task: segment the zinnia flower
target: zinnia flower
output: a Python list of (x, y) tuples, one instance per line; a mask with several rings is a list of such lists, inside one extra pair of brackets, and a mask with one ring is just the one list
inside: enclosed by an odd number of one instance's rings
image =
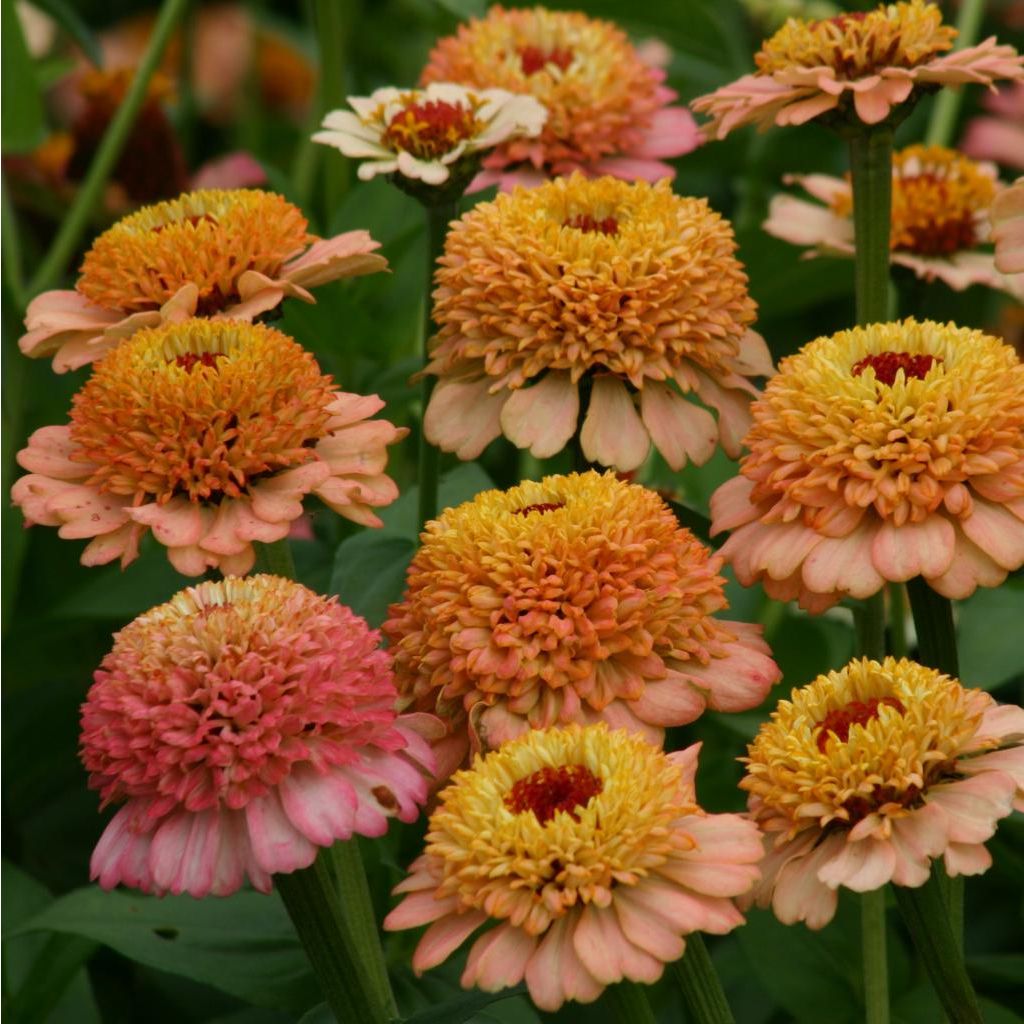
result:
[(18, 342), (23, 353), (32, 357), (54, 355), (53, 368), (60, 373), (92, 362), (142, 328), (180, 321), (192, 316), (249, 320), (278, 306), (287, 295), (314, 303), (309, 289), (335, 279), (384, 270), (387, 261), (372, 251), (380, 246), (364, 231), (353, 231), (323, 241), (308, 233), (306, 217), (283, 197), (262, 190), (239, 190), (190, 192), (174, 200), (146, 207), (120, 221), (98, 238), (85, 257), (75, 289), (44, 292), (29, 304), (25, 321), (28, 331)]
[(209, 566), (240, 575), (254, 563), (253, 541), (272, 542), (287, 536), (292, 522), (302, 515), (302, 497), (312, 492), (337, 513), (365, 525), (382, 525), (372, 510), (397, 498), (397, 487), (384, 472), (388, 447), (408, 432), (385, 421), (366, 421), (384, 405), (378, 397), (341, 393), (296, 341), (271, 328), (242, 322), (194, 320), (142, 331), (104, 358), (74, 400), (69, 425), (39, 428), (16, 458), (31, 473), (15, 483), (12, 495), (29, 522), (59, 527), (62, 538), (93, 538), (82, 556), (83, 565), (103, 564), (119, 557), (124, 567), (137, 557), (139, 540), (148, 528), (165, 547), (174, 567), (186, 575), (201, 575)]
[(712, 117), (705, 131), (721, 140), (738, 126), (754, 123), (762, 129), (775, 125), (798, 125), (835, 111), (841, 118), (874, 125), (886, 119), (893, 108), (936, 86), (975, 83), (990, 85), (998, 79), (1024, 79), (1023, 59), (1009, 45), (997, 45), (994, 36), (975, 46), (951, 52), (957, 29), (943, 25), (939, 7), (924, 0), (899, 1), (865, 12), (848, 12), (823, 20), (791, 19), (761, 46), (755, 60), (757, 71), (692, 102), (692, 108)]
[[(544, 108), (531, 96), (518, 96), (501, 89), (484, 89), (479, 92), (447, 83), (434, 83), (421, 90), (402, 90), (391, 87), (380, 88), (368, 97), (348, 97), (348, 102), (355, 112), (336, 110), (325, 115), (323, 130), (313, 135), (313, 140), (339, 149), (346, 157), (367, 158), (358, 168), (359, 179), (368, 180), (379, 174), (398, 174), (436, 187), (446, 182), (460, 160), (493, 147), (513, 137), (538, 135), (547, 116)], [(474, 173), (477, 163), (473, 160), (469, 173)]]
[(920, 575), (938, 592), (950, 598), (967, 598), (978, 585), (994, 587), (1024, 563), (1024, 367), (1011, 347), (977, 330), (908, 319), (902, 322), (862, 326), (814, 341), (786, 360), (753, 407), (754, 424), (744, 442), (751, 450), (740, 465), (740, 475), (720, 487), (711, 499), (713, 531), (733, 530), (721, 551), (745, 586), (760, 579), (769, 595), (779, 600), (799, 599), (805, 607), (821, 611), (847, 594), (866, 599), (889, 581), (904, 581)]
[(996, 198), (991, 210), (992, 236), (995, 243), (995, 266), (1002, 272), (1009, 275), (1016, 275), (1018, 280), (1024, 273), (1024, 178), (1020, 178)]
[(420, 716), (396, 717), (390, 659), (378, 646), (379, 635), (346, 608), (286, 579), (262, 575), (198, 584), (139, 617), (117, 634), (82, 707), (81, 758), (104, 805), (125, 802), (104, 830), (91, 860), (91, 876), (105, 889), (124, 884), (159, 894), (228, 895), (248, 880), (259, 891), (270, 891), (272, 875), (309, 867), (321, 846), (360, 835), (383, 836), (389, 816), (413, 822), (428, 793), (424, 771), (432, 769), (431, 750), (417, 730), (431, 725)]
[(425, 851), (395, 891), (407, 895), (385, 921), (385, 929), (403, 929), (430, 923), (412, 959), (417, 974), (442, 962), (479, 927), (494, 922), (472, 945), (461, 985), (495, 992), (525, 980), (532, 1001), (543, 1010), (555, 1011), (567, 1000), (592, 1003), (607, 985), (626, 979), (652, 984), (661, 976), (664, 964), (683, 956), (688, 932), (727, 933), (744, 921), (731, 898), (748, 891), (757, 877), (762, 842), (753, 823), (735, 814), (707, 814), (697, 805), (694, 784), (699, 745), (668, 755), (636, 736), (600, 725), (528, 733), (457, 774), (431, 817)]
[[(747, 376), (770, 374), (773, 366), (763, 339), (749, 328), (756, 314), (730, 225), (702, 199), (674, 196), (668, 182), (630, 184), (608, 177), (592, 181), (575, 175), (480, 204), (451, 225), (435, 277), (434, 320), (440, 327), (426, 371), (441, 377), (426, 412), (424, 427), (428, 440), (463, 459), (475, 458), (499, 433), (541, 458), (560, 452), (576, 431), (581, 389), (589, 396), (580, 438), (586, 459), (628, 471), (644, 463), (652, 441), (672, 468), (708, 460), (719, 440), (733, 458), (749, 422), (749, 396), (758, 394)], [(718, 410), (718, 420), (684, 396), (691, 391)]]
[(699, 144), (699, 132), (687, 109), (668, 107), (677, 94), (664, 86), (665, 72), (643, 61), (618, 27), (579, 13), (550, 11), (541, 7), (508, 10), (494, 5), (483, 19), (474, 19), (437, 43), (421, 76), (424, 83), (454, 82), (473, 88), (496, 88), (536, 97), (548, 111), (548, 119), (538, 139), (511, 139), (483, 159), (484, 171), (471, 186), (474, 190), (499, 182), (504, 189), (574, 172), (653, 181), (674, 176), (674, 169), (663, 160), (690, 152)]
[(1024, 709), (998, 704), (982, 690), (967, 690), (957, 680), (905, 659), (884, 661), (856, 660), (792, 692), (791, 701), (783, 700), (748, 748), (747, 773), (739, 785), (750, 792), (749, 811), (765, 833), (764, 878), (749, 898), (771, 908), (784, 924), (804, 920), (811, 929), (824, 926), (834, 915), (839, 885), (863, 893), (889, 883), (916, 888), (929, 878), (932, 858), (942, 857), (949, 875), (982, 874), (992, 863), (984, 844), (994, 834), (997, 821), (1024, 806)]
[[(940, 279), (958, 291), (975, 284), (997, 288), (1024, 300), (1024, 279), (1007, 276), (996, 269), (992, 252), (979, 248), (989, 237), (989, 210), (1000, 191), (995, 165), (977, 163), (945, 147), (912, 145), (894, 155), (891, 230), (892, 263), (904, 266), (926, 280)], [(786, 176), (786, 183), (796, 183), (821, 203), (809, 202), (786, 195), (773, 197), (765, 231), (795, 244), (814, 246), (806, 255), (836, 254), (852, 256), (855, 248), (850, 182), (820, 174)]]
[(429, 523), (408, 571), (406, 594), (383, 627), (394, 654), (397, 683), (404, 705), (435, 714), (448, 722), (450, 734), (439, 777), (463, 761), (468, 747), (497, 746), (531, 728), (601, 720), (642, 733), (660, 744), (664, 727), (694, 721), (704, 710), (737, 711), (758, 706), (780, 675), (757, 626), (711, 618), (726, 606), (719, 560), (682, 527), (656, 492), (618, 480), (613, 474), (592, 472), (525, 482), (507, 491), (487, 491)]

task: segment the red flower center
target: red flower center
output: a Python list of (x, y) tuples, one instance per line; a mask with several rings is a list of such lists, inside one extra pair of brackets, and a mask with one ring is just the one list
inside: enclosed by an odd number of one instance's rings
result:
[(564, 221), (562, 227), (570, 227), (585, 232), (598, 232), (608, 235), (617, 234), (618, 224), (616, 218), (609, 216), (601, 220), (597, 220), (589, 214), (578, 214)]
[(542, 70), (549, 64), (555, 64), (563, 73), (573, 61), (572, 49), (560, 47), (555, 47), (550, 50), (544, 50), (537, 46), (530, 45), (521, 48), (517, 51), (520, 57), (522, 70), (525, 75), (532, 75)]
[(538, 512), (543, 513), (559, 509), (564, 507), (564, 503), (538, 503), (529, 505), (523, 508), (515, 510), (515, 514), (525, 516), (533, 512)]
[(547, 766), (516, 782), (505, 798), (505, 805), (515, 814), (532, 811), (541, 824), (548, 823), (559, 810), (568, 813), (577, 821), (576, 808), (586, 806), (591, 798), (603, 791), (603, 781), (582, 764), (555, 768)]
[(468, 107), (439, 100), (431, 100), (421, 103), (411, 103), (392, 117), (381, 139), (388, 148), (406, 151), (418, 158), (429, 160), (438, 158), (450, 152), (461, 142), (479, 133), (481, 126), (477, 120), (473, 110)]
[(200, 354), (189, 352), (177, 355), (174, 359), (175, 364), (183, 368), (190, 373), (197, 364), (207, 367), (216, 368), (217, 360), (223, 357), (224, 353), (204, 352)]
[(879, 705), (885, 705), (893, 708), (901, 714), (905, 713), (905, 708), (897, 698), (891, 697), (871, 698), (865, 702), (853, 701), (841, 708), (830, 711), (820, 725), (820, 730), (817, 737), (817, 744), (820, 751), (825, 751), (830, 734), (834, 734), (839, 741), (844, 743), (848, 740), (850, 728), (855, 724), (862, 725), (877, 717)]
[(867, 356), (853, 365), (852, 374), (859, 376), (869, 367), (874, 369), (877, 381), (891, 387), (895, 383), (897, 372), (902, 370), (907, 379), (912, 378), (923, 379), (934, 365), (943, 361), (931, 355), (887, 351)]

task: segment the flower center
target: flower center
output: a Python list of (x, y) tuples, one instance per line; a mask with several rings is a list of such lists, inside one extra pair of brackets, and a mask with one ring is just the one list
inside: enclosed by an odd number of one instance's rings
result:
[(901, 714), (905, 713), (905, 707), (897, 698), (891, 697), (870, 698), (866, 701), (852, 701), (840, 708), (829, 711), (821, 723), (816, 742), (820, 751), (825, 752), (828, 741), (832, 734), (841, 742), (847, 742), (852, 725), (864, 725), (878, 716), (878, 709), (882, 705), (894, 708)]
[(898, 372), (902, 370), (906, 378), (923, 379), (935, 364), (943, 364), (940, 358), (926, 354), (914, 354), (903, 352), (887, 351), (866, 356), (854, 364), (852, 368), (853, 375), (858, 376), (870, 367), (874, 370), (877, 381), (891, 387), (895, 382)]
[(325, 434), (334, 393), (330, 379), (321, 375), (314, 358), (292, 339), (271, 328), (235, 321), (196, 320), (141, 331), (107, 355), (75, 398), (71, 417), (71, 437), (76, 449), (73, 458), (95, 466), (88, 483), (110, 493), (132, 496), (138, 504), (184, 496), (193, 502), (213, 502), (243, 496), (250, 484), (270, 474), (306, 463), (315, 457), (311, 449)]
[(567, 813), (576, 820), (575, 808), (586, 806), (589, 800), (603, 791), (603, 781), (583, 765), (562, 766), (555, 768), (547, 766), (517, 781), (505, 798), (505, 805), (516, 815), (531, 810), (541, 824), (547, 823), (560, 811)]
[(526, 516), (533, 512), (544, 513), (565, 507), (563, 503), (536, 503), (524, 507), (520, 509), (515, 510), (513, 514)]
[(942, 17), (938, 7), (922, 0), (882, 5), (870, 12), (843, 14), (826, 20), (808, 21), (792, 18), (764, 44), (755, 58), (759, 73), (766, 74), (804, 67), (832, 67), (840, 80), (852, 80), (864, 77), (887, 67), (913, 67), (952, 47), (957, 30), (942, 24)]
[(432, 160), (444, 156), (457, 147), (459, 143), (479, 133), (481, 126), (472, 108), (439, 100), (431, 100), (421, 103), (411, 103), (392, 117), (382, 137), (383, 143), (390, 148), (408, 152), (419, 159)]
[(528, 45), (518, 49), (523, 73), (529, 76), (543, 70), (550, 64), (557, 66), (562, 72), (566, 71), (573, 60), (573, 51), (566, 47), (554, 47), (548, 50), (534, 45)]
[(609, 216), (599, 220), (589, 214), (578, 214), (564, 221), (562, 226), (576, 229), (588, 233), (598, 232), (607, 235), (615, 235), (618, 231), (618, 222), (615, 217)]

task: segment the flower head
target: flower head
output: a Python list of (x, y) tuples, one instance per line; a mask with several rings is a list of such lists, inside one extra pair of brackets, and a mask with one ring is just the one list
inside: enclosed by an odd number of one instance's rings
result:
[(457, 773), (431, 817), (425, 853), (412, 865), (410, 876), (395, 889), (406, 897), (384, 922), (387, 929), (403, 929), (431, 923), (412, 958), (417, 973), (439, 964), (480, 926), (495, 923), (473, 943), (461, 984), (494, 991), (525, 981), (534, 1004), (553, 1012), (567, 1000), (593, 1002), (606, 986), (626, 978), (651, 984), (661, 976), (664, 964), (683, 956), (686, 934), (700, 930), (722, 935), (743, 922), (731, 898), (747, 891), (757, 878), (761, 844), (754, 824), (735, 814), (708, 815), (697, 805), (693, 782), (699, 747), (668, 755), (625, 731), (610, 732), (604, 724), (531, 732), (476, 761), (472, 770)]
[(839, 885), (861, 892), (877, 889), (888, 882), (916, 888), (928, 879), (931, 858), (942, 857), (950, 875), (983, 873), (992, 862), (984, 844), (993, 834), (998, 820), (1024, 805), (1024, 709), (999, 705), (982, 691), (965, 689), (957, 680), (910, 661), (887, 658), (881, 663), (864, 658), (820, 677), (782, 701), (749, 747), (746, 776), (739, 785), (749, 792), (750, 814), (765, 832), (764, 878), (752, 896), (786, 923), (803, 920), (816, 929), (833, 918)]
[(33, 357), (54, 355), (54, 367), (59, 373), (94, 361), (139, 329), (199, 316), (248, 320), (279, 305), (286, 295), (314, 302), (308, 289), (338, 278), (375, 272), (386, 267), (386, 261), (372, 251), (380, 246), (364, 231), (350, 232), (328, 240), (316, 240), (300, 210), (277, 194), (256, 190), (199, 190), (143, 209), (121, 220), (97, 239), (85, 257), (75, 291), (47, 291), (29, 304), (25, 322), (29, 330), (18, 342), (23, 353)]
[[(452, 225), (435, 275), (434, 320), (440, 327), (427, 371), (441, 377), (424, 419), (430, 441), (469, 460), (501, 433), (540, 458), (556, 454), (577, 430), (581, 388), (591, 396), (580, 434), (586, 458), (623, 470), (636, 469), (648, 455), (651, 440), (673, 468), (708, 460), (719, 440), (734, 458), (749, 420), (750, 375), (771, 373), (771, 361), (763, 340), (749, 328), (756, 314), (730, 225), (702, 199), (674, 196), (668, 182), (629, 184), (610, 177), (592, 180), (575, 175), (483, 202)], [(683, 396), (691, 391), (718, 410), (719, 421)]]
[(528, 482), (507, 491), (487, 491), (429, 523), (408, 572), (406, 593), (383, 627), (392, 647), (402, 702), (438, 715), (449, 722), (448, 764), (461, 764), (469, 738), (473, 747), (496, 746), (528, 729), (603, 719), (661, 742), (663, 726), (692, 722), (706, 709), (738, 711), (759, 705), (780, 674), (755, 626), (712, 618), (726, 606), (718, 560), (684, 528), (654, 491), (591, 472)]
[(359, 834), (376, 837), (386, 832), (388, 816), (413, 821), (428, 792), (422, 769), (432, 768), (432, 757), (415, 718), (397, 717), (389, 656), (378, 647), (379, 635), (346, 608), (287, 579), (264, 575), (198, 584), (139, 617), (117, 634), (82, 707), (81, 755), (92, 788), (99, 791), (105, 804), (125, 802), (103, 833), (91, 860), (91, 877), (107, 890), (122, 882), (148, 892), (228, 895), (248, 880), (260, 891), (269, 891), (272, 873), (288, 873), (311, 864), (319, 847)]
[(544, 107), (531, 96), (518, 96), (501, 89), (486, 88), (476, 92), (462, 86), (435, 82), (423, 89), (401, 90), (390, 87), (378, 89), (370, 97), (350, 97), (348, 101), (355, 112), (337, 110), (326, 114), (322, 131), (313, 136), (314, 141), (337, 147), (345, 156), (368, 159), (357, 168), (360, 179), (368, 180), (378, 174), (396, 174), (434, 187), (445, 184), (453, 174), (460, 193), (479, 165), (473, 154), (488, 150), (512, 138), (537, 136), (547, 117)]
[(752, 450), (741, 462), (740, 475), (718, 489), (711, 502), (714, 531), (733, 530), (721, 552), (746, 586), (760, 579), (771, 596), (821, 610), (846, 595), (867, 598), (889, 581), (904, 581), (921, 574), (932, 588), (949, 597), (966, 598), (978, 585), (995, 586), (1024, 563), (1024, 367), (1011, 347), (976, 330), (912, 320), (860, 327), (812, 342), (782, 364), (753, 408), (754, 423), (744, 442)]
[(990, 85), (998, 79), (1024, 79), (1024, 62), (1011, 46), (996, 44), (994, 36), (975, 46), (952, 52), (957, 30), (943, 24), (939, 6), (922, 0), (899, 0), (866, 12), (843, 13), (820, 21), (792, 18), (763, 44), (755, 59), (757, 71), (694, 101), (692, 107), (712, 117), (706, 130), (719, 140), (741, 125), (753, 123), (763, 129), (773, 125), (801, 124), (821, 116), (866, 124), (883, 122), (895, 107), (914, 99), (917, 93), (936, 86), (975, 83)]
[(455, 82), (472, 88), (496, 88), (536, 97), (548, 112), (548, 119), (537, 139), (509, 139), (483, 160), (485, 171), (472, 186), (477, 189), (496, 182), (507, 188), (577, 171), (653, 181), (675, 174), (663, 158), (681, 155), (695, 148), (699, 139), (694, 120), (686, 109), (667, 106), (677, 95), (662, 84), (666, 73), (641, 59), (624, 34), (615, 25), (577, 13), (550, 11), (542, 7), (508, 10), (496, 5), (481, 19), (474, 19), (437, 43), (421, 76), (424, 83)]
[(995, 263), (998, 270), (1007, 275), (1012, 275), (1015, 281), (1021, 281), (1024, 276), (1024, 178), (1019, 178), (1014, 184), (1006, 189), (996, 198), (991, 210), (992, 236), (996, 246)]
[(123, 567), (137, 557), (139, 538), (148, 528), (167, 549), (172, 564), (185, 575), (200, 575), (210, 566), (233, 573), (247, 573), (254, 561), (253, 541), (270, 542), (286, 537), (292, 522), (302, 514), (302, 497), (311, 492), (344, 517), (369, 525), (381, 525), (371, 507), (390, 504), (398, 490), (384, 471), (387, 447), (407, 433), (384, 421), (366, 421), (384, 405), (378, 398), (341, 393), (297, 342), (272, 328), (235, 321), (192, 320), (142, 331), (106, 356), (74, 399), (70, 424), (37, 429), (17, 458), (30, 473), (15, 484), (12, 496), (30, 522), (59, 527), (64, 538), (93, 538), (82, 557), (84, 565), (104, 564), (120, 556)]
[[(975, 283), (997, 288), (1024, 299), (1024, 280), (998, 272), (991, 251), (981, 248), (989, 237), (989, 211), (1000, 189), (994, 165), (977, 163), (945, 147), (912, 145), (894, 154), (891, 224), (892, 263), (907, 267), (924, 280), (940, 279), (953, 288), (963, 289)], [(849, 182), (822, 174), (786, 176), (787, 183), (798, 183), (817, 203), (780, 195), (773, 198), (765, 231), (795, 244), (815, 246), (807, 255), (831, 254), (854, 255), (852, 192)]]

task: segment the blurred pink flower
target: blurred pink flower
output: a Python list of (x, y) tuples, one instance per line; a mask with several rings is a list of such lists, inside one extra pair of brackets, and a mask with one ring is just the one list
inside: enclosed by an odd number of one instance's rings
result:
[(992, 236), (996, 246), (995, 266), (1005, 274), (1014, 275), (1019, 279), (1024, 275), (1024, 176), (998, 196), (992, 207)]
[(968, 122), (960, 147), (963, 152), (976, 159), (990, 160), (1020, 170), (1024, 170), (1024, 82), (1015, 82), (1008, 87), (986, 95), (982, 101), (983, 106), (994, 116), (977, 116)]

